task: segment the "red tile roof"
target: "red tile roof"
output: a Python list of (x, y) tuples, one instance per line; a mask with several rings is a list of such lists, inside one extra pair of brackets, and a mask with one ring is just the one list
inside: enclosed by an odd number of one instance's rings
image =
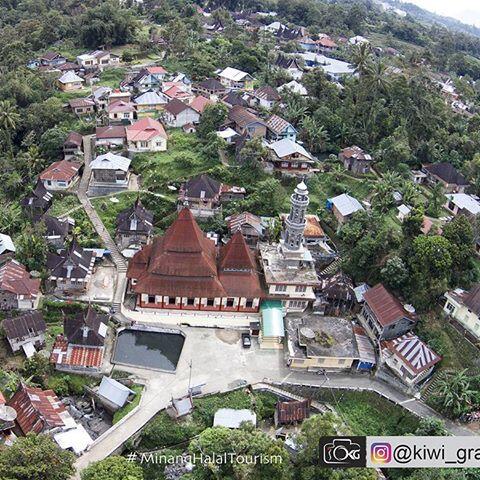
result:
[(27, 297), (34, 297), (38, 295), (40, 287), (40, 279), (32, 279), (24, 266), (15, 260), (11, 260), (4, 264), (0, 269), (0, 291), (5, 291), (19, 295), (24, 295)]
[(126, 127), (127, 141), (147, 141), (153, 138), (160, 136), (166, 139), (167, 135), (163, 126), (160, 122), (151, 118), (146, 117), (137, 121), (131, 125)]
[(45, 181), (49, 180), (52, 181), (70, 181), (77, 175), (80, 168), (80, 164), (66, 160), (62, 160), (53, 163), (44, 170), (40, 175), (40, 180)]
[(235, 292), (241, 292), (244, 297), (255, 298), (261, 296), (262, 292), (254, 260), (240, 233), (223, 248), (217, 262), (217, 250), (213, 242), (201, 231), (189, 209), (184, 208), (162, 238), (157, 236), (151, 244), (146, 246), (131, 259), (126, 276), (138, 280), (133, 288), (136, 293), (144, 293), (153, 295), (212, 298), (216, 297), (237, 296)]
[(168, 72), (161, 66), (153, 66), (151, 67), (146, 67), (146, 70), (151, 74), (164, 74)]
[(54, 364), (59, 365), (94, 368), (102, 365), (104, 353), (104, 347), (98, 347), (69, 345), (66, 339), (63, 335), (59, 335), (54, 344), (50, 358), (50, 362)]
[(412, 315), (408, 313), (398, 299), (391, 294), (382, 284), (378, 284), (367, 291), (364, 295), (364, 299), (375, 315), (376, 318), (382, 326), (387, 326), (399, 320), (404, 317), (409, 318), (413, 320)]
[(310, 400), (306, 399), (307, 400), (292, 401), (284, 402), (278, 401), (276, 405), (277, 422), (280, 424), (287, 424), (300, 422), (309, 417), (310, 413)]
[(173, 99), (180, 99), (178, 100), (190, 98), (192, 96), (187, 92), (186, 92), (177, 86), (175, 84), (163, 92), (164, 94)]
[(7, 405), (13, 407), (17, 413), (17, 417), (16, 421), (25, 435), (30, 432), (40, 433), (56, 427), (61, 427), (65, 425), (64, 421), (61, 416), (62, 413), (67, 413), (65, 407), (59, 400), (52, 389), (44, 391), (39, 388), (28, 387), (22, 383), (13, 396), (7, 403)]
[(124, 126), (107, 126), (103, 127), (96, 127), (96, 138), (99, 139), (122, 138), (126, 137), (126, 130)]

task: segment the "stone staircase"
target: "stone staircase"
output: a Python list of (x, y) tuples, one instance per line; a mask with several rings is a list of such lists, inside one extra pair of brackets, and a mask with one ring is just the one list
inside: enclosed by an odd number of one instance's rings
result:
[(330, 264), (323, 270), (320, 273), (320, 275), (330, 275), (335, 273), (339, 270), (341, 263), (341, 258), (338, 257)]

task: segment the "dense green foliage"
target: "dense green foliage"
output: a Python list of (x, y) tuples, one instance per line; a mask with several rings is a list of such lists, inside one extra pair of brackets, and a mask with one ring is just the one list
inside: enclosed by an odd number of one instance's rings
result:
[(143, 472), (141, 466), (129, 461), (123, 457), (117, 456), (112, 456), (98, 462), (93, 463), (84, 470), (81, 475), (82, 480), (117, 480), (121, 479), (128, 480), (143, 480)]

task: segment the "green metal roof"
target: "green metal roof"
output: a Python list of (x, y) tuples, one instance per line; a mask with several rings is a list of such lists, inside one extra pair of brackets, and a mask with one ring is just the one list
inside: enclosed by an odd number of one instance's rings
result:
[(281, 301), (275, 300), (263, 301), (261, 306), (262, 320), (262, 335), (266, 337), (285, 337), (285, 332), (284, 322), (283, 320), (284, 314)]

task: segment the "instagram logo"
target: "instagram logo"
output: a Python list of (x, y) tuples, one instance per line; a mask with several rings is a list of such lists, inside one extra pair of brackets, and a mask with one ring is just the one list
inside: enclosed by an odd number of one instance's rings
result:
[(390, 462), (392, 458), (392, 449), (390, 443), (373, 443), (371, 446), (371, 462), (378, 464), (385, 464)]

